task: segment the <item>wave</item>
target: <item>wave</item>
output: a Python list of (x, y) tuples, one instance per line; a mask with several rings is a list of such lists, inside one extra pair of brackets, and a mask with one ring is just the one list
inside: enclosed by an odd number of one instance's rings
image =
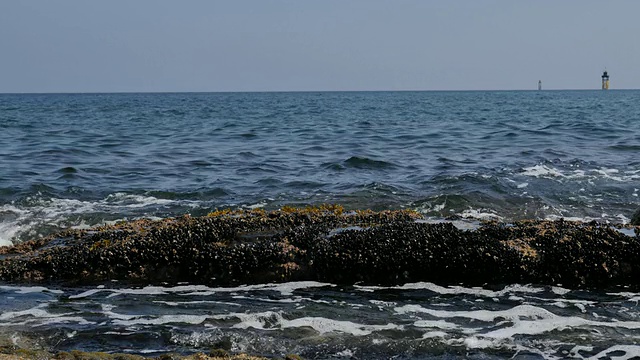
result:
[(345, 167), (349, 168), (364, 169), (369, 169), (374, 170), (394, 168), (396, 165), (390, 162), (379, 160), (372, 159), (367, 157), (352, 156), (346, 160), (342, 163)]
[(69, 166), (61, 168), (56, 172), (63, 174), (74, 174), (78, 172), (78, 171), (76, 168)]
[(573, 179), (594, 180), (601, 179), (612, 180), (618, 182), (630, 182), (640, 180), (640, 170), (621, 170), (613, 168), (604, 168), (604, 167), (593, 169), (574, 169), (570, 171), (562, 170), (552, 166), (540, 164), (537, 165), (523, 168), (519, 175), (539, 178), (554, 179)]
[(158, 209), (171, 206), (179, 206), (193, 209), (200, 206), (201, 202), (193, 200), (174, 200), (142, 195), (122, 193), (111, 194), (100, 200), (93, 201), (50, 197), (39, 192), (35, 195), (28, 197), (22, 201), (0, 206), (0, 246), (12, 245), (16, 241), (39, 237), (68, 227), (77, 228), (89, 227), (129, 218), (149, 217), (154, 218)]
[(634, 151), (632, 152), (640, 151), (640, 145), (633, 145), (620, 144), (616, 145), (613, 145), (608, 147), (608, 149), (622, 151)]

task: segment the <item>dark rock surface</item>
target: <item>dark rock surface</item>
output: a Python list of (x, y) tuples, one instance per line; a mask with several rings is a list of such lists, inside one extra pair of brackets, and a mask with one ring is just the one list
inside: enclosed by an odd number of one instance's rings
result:
[(607, 224), (562, 221), (525, 221), (508, 224), (489, 222), (474, 230), (460, 230), (451, 223), (425, 223), (417, 213), (400, 211), (373, 212), (369, 211), (346, 212), (337, 205), (317, 208), (297, 209), (285, 208), (276, 212), (252, 211), (223, 211), (197, 218), (187, 216), (156, 221), (141, 220), (86, 230), (70, 230), (45, 238), (1, 249), (0, 279), (10, 282), (58, 282), (68, 284), (96, 283), (112, 280), (146, 283), (181, 282), (220, 285), (309, 280), (343, 283), (392, 284), (420, 281), (429, 281), (442, 284), (463, 283), (471, 285), (514, 283), (561, 284), (568, 287), (606, 288), (621, 285), (640, 288), (640, 239), (637, 228), (633, 237)]
[(632, 216), (630, 223), (632, 225), (636, 226), (640, 226), (640, 209), (638, 209)]
[[(50, 360), (268, 360), (267, 358), (242, 354), (237, 355), (221, 354), (209, 354), (199, 353), (191, 355), (167, 354), (155, 357), (149, 357), (120, 353), (89, 352), (77, 351), (51, 353), (43, 350), (25, 349), (0, 349), (0, 360), (41, 360), (45, 359)], [(296, 359), (289, 356), (283, 360)]]

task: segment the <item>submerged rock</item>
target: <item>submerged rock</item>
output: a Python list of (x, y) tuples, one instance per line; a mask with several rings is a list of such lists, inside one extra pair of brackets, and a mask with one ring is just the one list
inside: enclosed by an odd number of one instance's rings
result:
[(605, 288), (620, 285), (640, 287), (640, 240), (638, 236), (628, 236), (614, 227), (594, 222), (586, 223), (563, 221), (523, 221), (510, 224), (488, 222), (473, 230), (460, 230), (451, 223), (425, 223), (417, 213), (406, 211), (364, 211), (346, 212), (339, 206), (298, 209), (286, 208), (268, 213), (260, 210), (215, 212), (204, 217), (184, 217), (154, 221), (140, 220), (86, 230), (69, 230), (49, 237), (3, 249), (4, 258), (0, 263), (0, 279), (12, 282), (29, 282), (96, 283), (111, 280), (146, 283), (181, 282), (221, 285), (308, 280), (342, 283), (393, 284), (420, 281), (429, 281), (444, 284), (463, 283), (473, 285), (511, 283), (563, 284), (568, 287)]

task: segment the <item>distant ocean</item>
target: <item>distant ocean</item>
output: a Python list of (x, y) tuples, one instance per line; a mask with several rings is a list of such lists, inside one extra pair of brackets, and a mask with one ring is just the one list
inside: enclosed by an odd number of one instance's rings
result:
[[(334, 203), (349, 209), (414, 209), (430, 219), (482, 220), (557, 219), (626, 223), (640, 204), (640, 91), (605, 91), (350, 92), (261, 93), (64, 94), (0, 94), (0, 245), (8, 245), (73, 227), (88, 227), (127, 219), (172, 217), (188, 213), (194, 216), (225, 208), (276, 208)], [(74, 348), (153, 354), (168, 351), (203, 351), (223, 342), (235, 350), (278, 357), (291, 352), (313, 359), (338, 358), (478, 358), (621, 358), (640, 356), (640, 295), (622, 291), (610, 294), (513, 284), (494, 289), (444, 288), (428, 283), (395, 288), (336, 287), (331, 284), (290, 283), (231, 289), (216, 289), (187, 284), (181, 287), (119, 288), (116, 283), (88, 289), (0, 286), (0, 333), (18, 343), (25, 342), (59, 350)]]

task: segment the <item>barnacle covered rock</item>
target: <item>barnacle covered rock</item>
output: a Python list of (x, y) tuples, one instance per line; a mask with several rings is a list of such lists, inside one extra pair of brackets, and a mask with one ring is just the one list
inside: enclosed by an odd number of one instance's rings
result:
[(630, 236), (613, 226), (594, 222), (586, 223), (563, 221), (523, 221), (510, 224), (487, 222), (472, 230), (460, 230), (450, 222), (429, 223), (412, 211), (346, 211), (340, 206), (332, 205), (300, 209), (285, 207), (279, 211), (245, 210), (223, 210), (201, 217), (186, 216), (160, 220), (140, 220), (82, 230), (68, 230), (51, 236), (2, 249), (3, 258), (0, 262), (0, 279), (13, 282), (34, 282), (93, 283), (111, 280), (150, 283), (182, 281), (214, 285), (310, 280), (350, 283), (391, 284), (418, 281), (430, 281), (440, 283), (494, 284), (518, 282), (603, 288), (619, 285), (640, 287), (640, 243), (638, 235)]

